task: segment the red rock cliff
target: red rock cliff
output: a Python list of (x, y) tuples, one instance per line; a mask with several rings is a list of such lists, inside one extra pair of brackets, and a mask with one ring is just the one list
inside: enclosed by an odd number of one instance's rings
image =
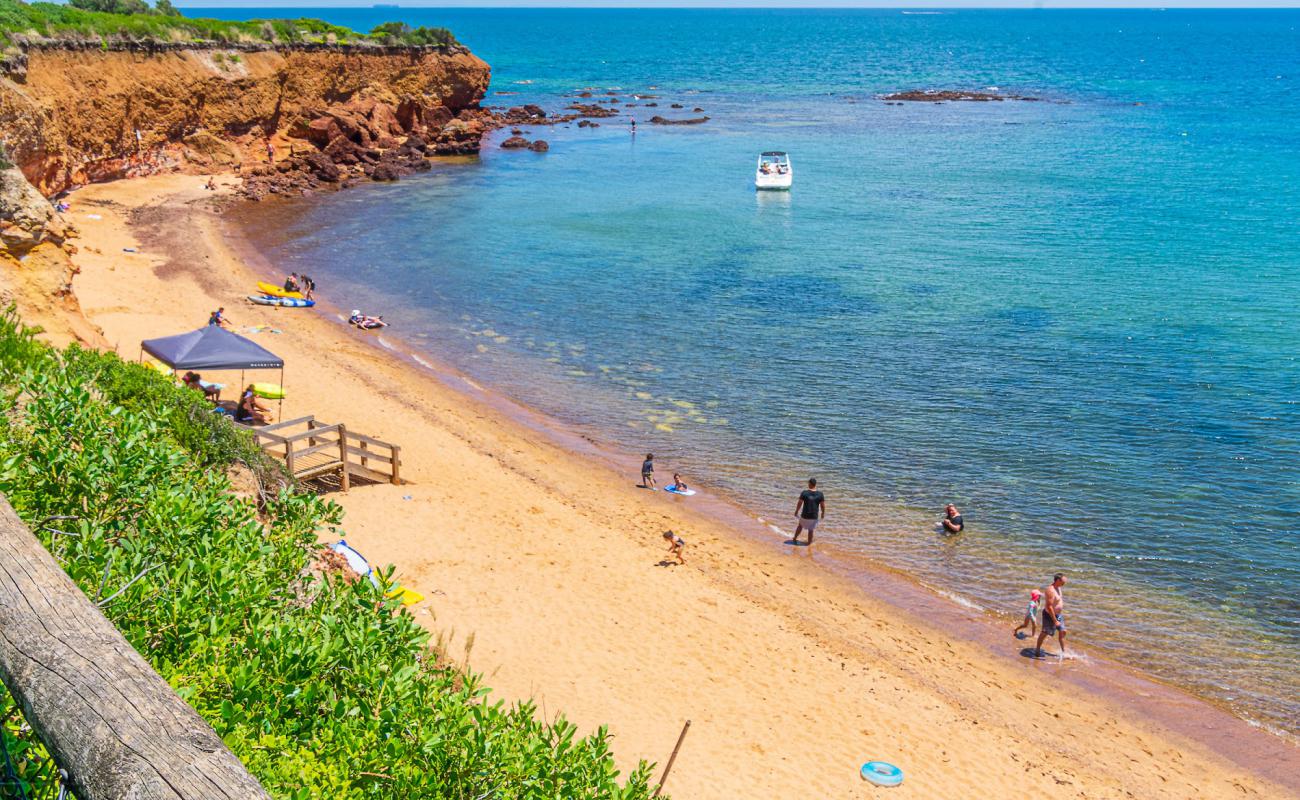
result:
[[(190, 166), (204, 169), (266, 160), (266, 136), (272, 136), (280, 155), (289, 155), (294, 143), (288, 133), (305, 140), (310, 122), (335, 109), (345, 112), (338, 129), (316, 131), (318, 150), (331, 144), (318, 139), (325, 134), (349, 134), (366, 150), (399, 143), (412, 133), (439, 152), (475, 151), (481, 130), (473, 124), (490, 78), (489, 65), (463, 48), (344, 46), (252, 46), (209, 48), (147, 44), (107, 50), (64, 44), (35, 46), (0, 79), (0, 141), (30, 182), (46, 196), (79, 184)], [(350, 128), (348, 114), (366, 133)]]

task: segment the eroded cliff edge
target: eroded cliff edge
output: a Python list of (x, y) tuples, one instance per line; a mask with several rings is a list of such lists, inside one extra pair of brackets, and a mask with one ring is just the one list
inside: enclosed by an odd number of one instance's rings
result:
[(491, 78), (488, 65), (461, 46), (426, 46), (118, 43), (61, 41), (29, 44), (19, 56), (0, 63), (0, 143), (12, 168), (0, 162), (0, 304), (16, 303), (25, 319), (44, 325), (58, 338), (87, 339), (87, 330), (72, 330), (52, 308), (76, 312), (70, 289), (73, 267), (68, 255), (76, 230), (44, 199), (87, 183), (171, 171), (214, 172), (239, 171), (251, 196), (300, 191), (367, 178), (391, 179), (425, 165), (425, 155), (475, 153), (491, 122), (480, 104)]

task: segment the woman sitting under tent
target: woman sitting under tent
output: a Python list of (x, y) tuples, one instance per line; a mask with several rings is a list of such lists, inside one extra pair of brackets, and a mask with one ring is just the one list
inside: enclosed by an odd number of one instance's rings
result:
[(254, 384), (249, 384), (244, 391), (236, 408), (234, 418), (236, 422), (257, 425), (263, 425), (268, 424), (269, 420), (267, 416), (271, 410), (260, 403), (254, 389)]

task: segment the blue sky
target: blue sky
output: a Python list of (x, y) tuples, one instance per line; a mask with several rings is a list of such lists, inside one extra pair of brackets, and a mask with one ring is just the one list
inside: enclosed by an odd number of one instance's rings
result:
[[(856, 8), (1268, 8), (1292, 8), (1300, 6), (1300, 0), (1170, 0), (1163, 2), (1149, 0), (813, 0), (805, 3), (794, 0), (425, 0), (377, 0), (407, 7), (601, 7), (627, 8), (650, 7), (790, 7), (821, 8), (835, 7)], [(280, 0), (276, 2), (257, 2), (253, 0), (178, 0), (176, 6), (196, 8), (243, 7), (283, 8), (288, 7), (369, 7), (373, 3), (356, 0)]]

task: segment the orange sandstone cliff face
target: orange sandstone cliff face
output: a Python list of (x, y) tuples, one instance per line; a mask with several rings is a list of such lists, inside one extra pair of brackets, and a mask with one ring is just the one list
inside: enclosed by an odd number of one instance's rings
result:
[[(304, 134), (306, 123), (332, 108), (363, 103), (367, 109), (379, 104), (396, 116), (395, 136), (415, 135), (434, 140), (455, 116), (474, 118), (491, 76), (487, 64), (463, 48), (367, 47), (200, 48), (143, 44), (131, 49), (32, 47), (27, 51), (25, 67), (0, 78), (0, 135), (13, 161), (42, 193), (49, 195), (76, 185), (188, 166), (207, 169), (265, 160), (267, 135), (284, 151), (292, 144), (283, 136), (292, 129)], [(456, 151), (463, 152), (475, 131), (459, 132)]]
[(82, 319), (69, 287), (75, 270), (69, 257), (75, 233), (45, 198), (86, 183), (175, 170), (196, 172), (241, 171), (250, 196), (301, 191), (363, 179), (388, 180), (427, 166), (426, 154), (477, 153), (480, 139), (492, 124), (488, 113), (478, 107), (490, 80), (489, 66), (462, 47), (294, 46), (246, 45), (214, 47), (152, 43), (89, 47), (73, 41), (30, 46), (20, 58), (4, 61), (0, 75), (0, 144), (15, 169), (0, 163), (0, 305), (14, 304), (28, 324), (41, 324), (56, 342), (78, 339), (96, 345), (97, 332)]

